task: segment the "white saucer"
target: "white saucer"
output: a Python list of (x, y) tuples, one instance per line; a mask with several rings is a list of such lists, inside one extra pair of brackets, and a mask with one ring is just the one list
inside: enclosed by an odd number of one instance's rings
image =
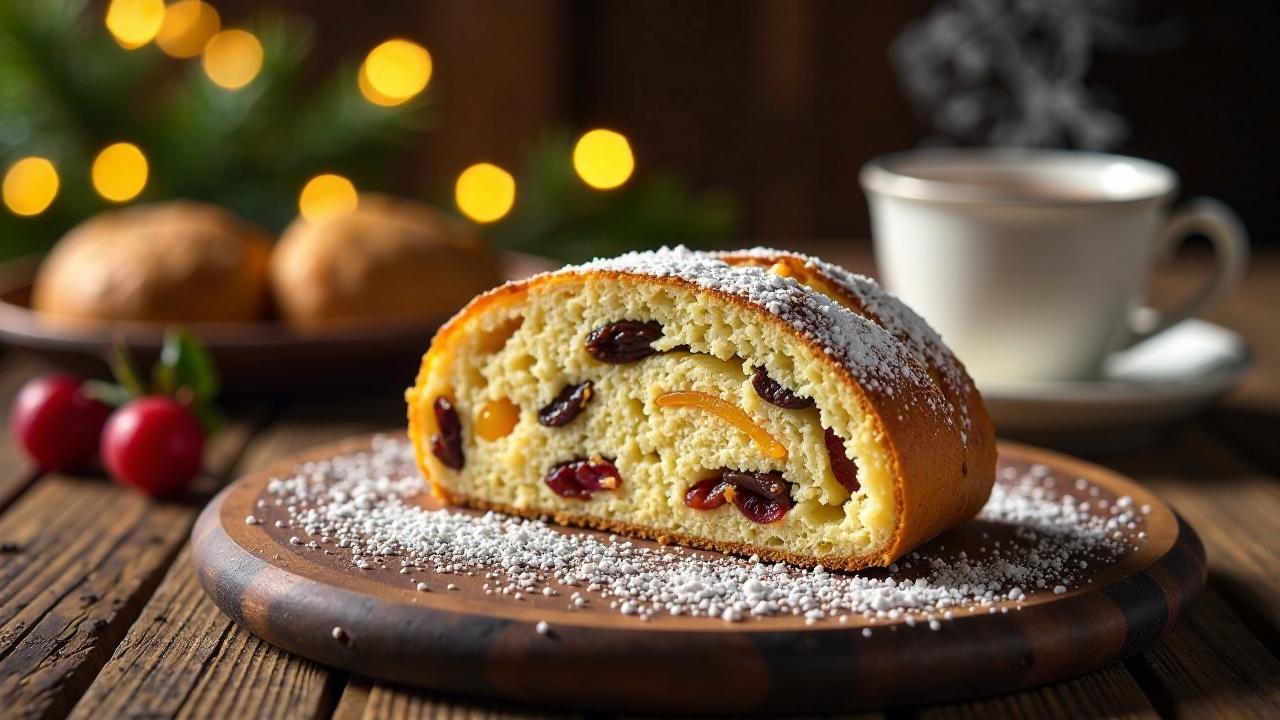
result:
[[(1114, 355), (1106, 361), (1101, 379), (1082, 381), (1019, 383), (987, 383), (979, 386), (1000, 436), (1044, 437), (1049, 436), (1091, 436), (1099, 439), (1114, 431), (1153, 431), (1205, 409), (1238, 384), (1252, 364), (1245, 340), (1229, 329), (1201, 320), (1188, 320), (1153, 338)], [(1116, 444), (1127, 444), (1122, 438), (1116, 438)]]

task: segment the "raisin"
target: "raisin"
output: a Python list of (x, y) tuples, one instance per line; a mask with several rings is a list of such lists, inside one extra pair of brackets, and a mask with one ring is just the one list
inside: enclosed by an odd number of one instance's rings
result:
[(770, 497), (749, 491), (737, 491), (734, 498), (734, 504), (742, 514), (752, 521), (762, 524), (768, 524), (781, 520), (791, 508), (791, 502), (788, 497), (784, 500)]
[(546, 476), (545, 483), (557, 494), (563, 497), (585, 500), (589, 500), (594, 492), (601, 490), (615, 490), (621, 485), (621, 478), (612, 460), (596, 456), (589, 459), (581, 458), (560, 463), (552, 467)]
[(788, 409), (801, 409), (813, 407), (816, 403), (812, 398), (798, 396), (792, 391), (786, 388), (769, 376), (764, 367), (756, 367), (752, 381), (752, 385), (758, 395), (766, 401), (776, 406)]
[(734, 486), (737, 490), (750, 492), (764, 496), (774, 500), (790, 500), (790, 490), (787, 482), (783, 480), (780, 472), (775, 471), (767, 473), (741, 471), (733, 470), (725, 470), (721, 476), (724, 481)]
[(540, 424), (549, 427), (561, 427), (571, 422), (584, 410), (593, 396), (593, 386), (591, 381), (587, 380), (577, 385), (566, 385), (554, 400), (539, 411), (538, 416)]
[(434, 401), (433, 408), (439, 432), (430, 437), (431, 450), (443, 465), (455, 470), (461, 470), (464, 464), (461, 431), (461, 423), (457, 412), (448, 398), (441, 396)]
[(692, 485), (686, 493), (684, 500), (685, 505), (691, 508), (699, 510), (709, 510), (717, 508), (729, 501), (724, 492), (730, 486), (718, 476), (705, 479)]
[(708, 510), (718, 508), (730, 500), (743, 515), (755, 522), (765, 524), (781, 520), (792, 507), (790, 488), (779, 472), (762, 473), (725, 469), (719, 476), (705, 479), (691, 486), (685, 496), (685, 504), (693, 509)]
[(663, 327), (656, 321), (645, 321), (622, 320), (606, 324), (590, 332), (586, 340), (586, 351), (595, 359), (602, 362), (617, 364), (633, 362), (657, 353), (651, 344), (663, 336)]
[(860, 484), (857, 478), (857, 463), (846, 455), (844, 440), (832, 429), (825, 429), (824, 441), (828, 452), (830, 465), (836, 480), (852, 493), (856, 492), (860, 489)]

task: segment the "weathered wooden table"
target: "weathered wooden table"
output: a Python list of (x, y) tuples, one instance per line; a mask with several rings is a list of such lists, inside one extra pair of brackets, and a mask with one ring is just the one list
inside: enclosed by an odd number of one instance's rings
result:
[[(311, 663), (265, 644), (224, 617), (198, 586), (188, 559), (188, 533), (202, 502), (224, 482), (280, 456), (332, 439), (403, 424), (402, 400), (396, 390), (362, 397), (236, 400), (228, 408), (232, 421), (212, 443), (197, 496), (185, 503), (154, 503), (102, 480), (34, 473), (6, 439), (0, 443), (0, 718), (194, 717), (528, 717), (535, 711), (487, 704), (387, 685)], [(1280, 253), (1256, 258), (1245, 287), (1211, 317), (1244, 333), (1256, 352), (1257, 369), (1223, 407), (1171, 430), (1155, 446), (1090, 458), (1146, 483), (1182, 513), (1204, 539), (1210, 565), (1209, 587), (1184, 624), (1150, 651), (1084, 677), (1017, 694), (941, 705), (888, 709), (892, 717), (1280, 717), (1280, 357)], [(34, 359), (0, 349), (0, 405), (6, 409), (21, 382), (47, 369)], [(1195, 259), (1160, 275), (1161, 290), (1184, 288), (1204, 271)]]

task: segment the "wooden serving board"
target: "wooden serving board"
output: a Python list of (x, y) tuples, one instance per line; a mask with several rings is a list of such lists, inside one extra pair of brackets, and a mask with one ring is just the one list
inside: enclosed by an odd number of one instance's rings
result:
[[(1065, 593), (1029, 588), (1019, 611), (960, 615), (934, 631), (925, 624), (876, 622), (869, 638), (861, 632), (868, 623), (860, 614), (807, 626), (801, 617), (775, 617), (732, 623), (716, 618), (656, 616), (647, 621), (621, 614), (602, 601), (571, 612), (564, 595), (521, 599), (482, 592), (483, 576), (449, 575), (455, 591), (418, 592), (392, 569), (355, 570), (347, 557), (289, 544), (290, 530), (273, 527), (282, 510), (255, 507), (270, 478), (289, 473), (300, 461), (322, 459), (369, 448), (369, 436), (312, 450), (237, 481), (210, 502), (193, 530), (193, 556), (200, 582), (218, 606), (244, 628), (287, 651), (370, 677), (445, 691), (539, 705), (620, 711), (700, 713), (833, 712), (1003, 692), (1051, 682), (1093, 670), (1148, 647), (1175, 624), (1206, 581), (1203, 545), (1188, 525), (1144, 487), (1103, 468), (1034, 447), (1001, 443), (999, 465), (1023, 472), (1036, 463), (1047, 467), (1063, 493), (1080, 495), (1073, 481), (1083, 477), (1110, 503), (1125, 495), (1151, 508), (1142, 525), (1146, 540), (1111, 564), (1093, 563), (1079, 584)], [(995, 538), (1013, 538), (1014, 526), (977, 520), (922, 547), (920, 553), (982, 552)], [(429, 509), (437, 502), (424, 494), (415, 501)], [(257, 513), (263, 524), (246, 526), (245, 516)], [(546, 635), (534, 631), (541, 620), (554, 629)]]

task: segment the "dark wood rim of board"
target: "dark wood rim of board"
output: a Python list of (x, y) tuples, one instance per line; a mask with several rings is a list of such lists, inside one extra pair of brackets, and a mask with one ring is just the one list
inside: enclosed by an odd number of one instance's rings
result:
[[(1020, 611), (957, 617), (935, 632), (924, 624), (884, 626), (864, 638), (861, 622), (807, 626), (797, 617), (743, 623), (660, 617), (646, 623), (614, 613), (584, 613), (529, 608), (515, 602), (468, 608), (458, 594), (394, 587), (308, 560), (301, 552), (243, 523), (268, 480), (304, 462), (368, 448), (371, 435), (317, 448), (240, 479), (221, 492), (202, 513), (193, 531), (193, 558), (199, 580), (216, 604), (242, 627), (289, 652), (370, 677), (444, 691), (538, 705), (638, 712), (722, 713), (829, 712), (929, 702), (1017, 690), (1088, 672), (1147, 648), (1177, 623), (1206, 581), (1204, 549), (1191, 527), (1145, 488), (1105, 468), (1039, 448), (1002, 442), (999, 449), (1003, 459), (1047, 465), (1057, 476), (1079, 477), (1153, 508), (1147, 519), (1148, 539), (1139, 551), (1096, 575), (1093, 584), (1061, 594), (1035, 593)], [(549, 636), (534, 632), (539, 619), (552, 625)]]

